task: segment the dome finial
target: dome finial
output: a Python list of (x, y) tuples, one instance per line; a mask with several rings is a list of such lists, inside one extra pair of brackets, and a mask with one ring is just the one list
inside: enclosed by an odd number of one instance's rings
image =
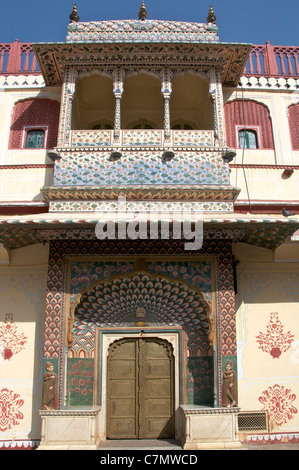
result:
[(215, 23), (216, 21), (216, 17), (213, 10), (212, 6), (210, 6), (209, 11), (208, 17), (207, 18), (207, 22), (210, 23)]
[(74, 4), (72, 12), (69, 17), (72, 22), (77, 22), (79, 21), (79, 17), (77, 13), (77, 9), (76, 4)]
[(146, 19), (147, 15), (147, 11), (143, 0), (139, 13), (139, 19), (143, 21)]

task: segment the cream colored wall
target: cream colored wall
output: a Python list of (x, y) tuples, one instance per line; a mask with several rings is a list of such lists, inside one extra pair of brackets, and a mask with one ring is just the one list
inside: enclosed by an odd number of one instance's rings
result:
[[(42, 363), (43, 355), (45, 302), (48, 259), (48, 245), (40, 244), (14, 250), (9, 253), (9, 260), (1, 251), (0, 266), (0, 293), (1, 297), (0, 318), (0, 341), (2, 345), (0, 349), (0, 401), (4, 395), (23, 401), (22, 405), (8, 409), (4, 415), (9, 418), (5, 424), (2, 416), (0, 432), (0, 440), (23, 439), (40, 439), (40, 419), (37, 411), (41, 408), (43, 377)], [(11, 314), (16, 331), (13, 336), (15, 340), (22, 336), (26, 339), (19, 351), (14, 353), (10, 359), (3, 359), (3, 329), (6, 323), (7, 314)], [(22, 413), (13, 424), (12, 417), (17, 411)]]
[(53, 169), (38, 168), (22, 169), (16, 169), (13, 168), (9, 169), (0, 170), (0, 193), (1, 197), (0, 201), (27, 201), (43, 201), (43, 197), (40, 191), (41, 187), (50, 185), (52, 181)]
[[(258, 201), (278, 202), (276, 203), (298, 201), (299, 175), (299, 171), (295, 170), (289, 178), (284, 178), (283, 173), (284, 169), (256, 168), (247, 168), (233, 168), (231, 172), (231, 184), (236, 187), (241, 189), (237, 201), (246, 201), (250, 200), (252, 202)], [(298, 165), (299, 163), (299, 156), (298, 158)]]
[[(40, 192), (41, 187), (48, 184), (52, 181), (53, 169), (44, 167), (38, 168), (26, 168), (26, 165), (44, 165), (53, 163), (47, 155), (47, 149), (13, 149), (9, 150), (9, 136), (14, 104), (20, 100), (28, 98), (47, 98), (59, 101), (61, 92), (60, 87), (24, 90), (13, 88), (4, 90), (0, 88), (0, 201), (41, 201), (43, 198)], [(13, 167), (3, 169), (1, 165), (8, 165)], [(20, 166), (17, 168), (12, 168), (16, 165)]]
[(283, 169), (257, 168), (249, 168), (245, 165), (299, 165), (299, 151), (293, 151), (291, 146), (288, 119), (288, 107), (292, 104), (299, 102), (299, 97), (297, 93), (280, 90), (270, 90), (272, 91), (253, 89), (236, 89), (224, 88), (224, 103), (237, 99), (251, 99), (264, 104), (268, 108), (272, 123), (274, 143), (274, 150), (245, 149), (244, 152), (240, 149), (235, 149), (237, 154), (232, 164), (243, 164), (245, 168), (231, 168), (231, 183), (242, 190), (237, 200), (242, 200), (261, 201), (265, 200), (282, 201), (291, 201), (298, 200), (299, 175), (298, 170), (294, 170), (293, 174), (288, 178), (282, 177)]
[[(239, 405), (242, 411), (263, 410), (264, 406), (259, 399), (268, 393), (273, 399), (270, 414), (270, 432), (290, 432), (297, 431), (299, 426), (299, 330), (298, 313), (299, 291), (299, 243), (290, 241), (273, 251), (240, 243), (234, 245), (234, 254), (239, 263), (237, 270), (236, 322), (237, 326), (238, 362), (238, 383)], [(293, 336), (290, 348), (284, 352), (277, 358), (260, 348), (256, 338), (262, 333), (267, 334), (267, 326), (272, 312), (276, 312), (283, 327), (282, 335), (289, 332)], [(286, 409), (292, 407), (298, 411), (285, 416), (285, 422), (278, 424), (278, 416), (273, 411), (280, 409), (279, 402), (281, 394), (285, 393), (287, 398), (284, 402)], [(275, 400), (273, 389), (275, 385), (278, 391)]]

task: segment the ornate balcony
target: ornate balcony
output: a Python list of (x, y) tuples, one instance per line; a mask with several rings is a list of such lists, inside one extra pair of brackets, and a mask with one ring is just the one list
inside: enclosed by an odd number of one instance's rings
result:
[[(165, 145), (165, 139), (164, 130), (158, 129), (153, 129), (149, 130), (121, 130), (117, 146), (126, 147), (141, 147), (145, 148), (150, 147), (161, 147)], [(172, 130), (170, 133), (170, 139), (167, 139), (167, 145), (171, 147), (196, 147), (197, 149), (204, 148), (210, 148), (215, 145), (214, 138), (214, 130)], [(114, 130), (71, 130), (71, 148), (105, 147), (109, 147), (113, 145), (113, 140)]]

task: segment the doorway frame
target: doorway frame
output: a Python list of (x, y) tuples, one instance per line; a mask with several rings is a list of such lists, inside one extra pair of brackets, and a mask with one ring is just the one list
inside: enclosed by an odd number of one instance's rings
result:
[(158, 338), (167, 341), (172, 345), (174, 362), (174, 407), (175, 439), (179, 441), (182, 435), (183, 427), (180, 410), (180, 405), (186, 404), (187, 388), (186, 364), (187, 356), (187, 336), (183, 327), (145, 327), (122, 328), (98, 328), (96, 334), (96, 357), (98, 361), (95, 365), (97, 372), (97, 387), (98, 405), (101, 407), (99, 425), (99, 433), (101, 442), (106, 440), (107, 412), (107, 371), (109, 348), (114, 342), (123, 339), (136, 338), (140, 337), (149, 338)]

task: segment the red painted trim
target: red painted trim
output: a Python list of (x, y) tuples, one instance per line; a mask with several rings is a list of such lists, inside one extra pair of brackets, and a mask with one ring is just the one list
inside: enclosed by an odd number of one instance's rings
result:
[[(253, 164), (230, 164), (230, 167), (233, 168), (247, 168), (266, 169), (274, 169), (272, 170), (278, 169), (282, 170), (287, 169), (299, 170), (299, 165), (273, 165)], [(245, 150), (250, 150), (248, 149), (247, 149)]]
[(249, 212), (253, 214), (281, 214), (283, 208), (290, 212), (294, 214), (299, 214), (299, 203), (297, 200), (295, 204), (291, 204), (287, 203), (283, 204), (279, 203), (279, 204), (274, 202), (270, 204), (260, 203), (254, 203), (253, 201), (250, 205), (247, 201), (239, 205), (237, 203), (234, 207), (234, 213), (245, 214)]
[(13, 441), (0, 441), (0, 450), (35, 450), (40, 444), (40, 440), (36, 440), (30, 441), (32, 440), (15, 440)]
[(20, 205), (0, 205), (0, 216), (15, 215), (26, 215), (35, 214), (48, 213), (49, 211), (49, 207), (47, 206), (34, 206), (32, 205), (28, 206), (22, 205), (22, 203), (18, 204)]
[(15, 169), (24, 169), (43, 168), (54, 168), (54, 164), (24, 164), (20, 165), (0, 165), (0, 170)]

